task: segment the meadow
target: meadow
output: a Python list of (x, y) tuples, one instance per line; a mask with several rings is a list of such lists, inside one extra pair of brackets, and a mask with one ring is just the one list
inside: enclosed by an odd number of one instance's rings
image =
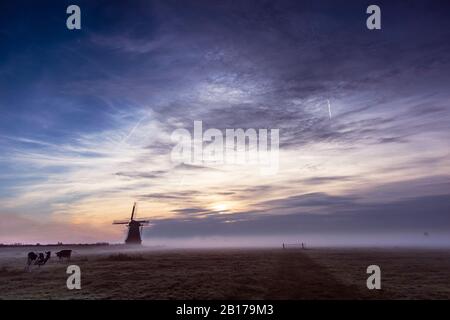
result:
[[(307, 250), (295, 249), (196, 249), (130, 248), (119, 246), (100, 248), (75, 248), (71, 261), (59, 261), (53, 253), (63, 248), (41, 247), (0, 248), (0, 299), (235, 299), (450, 299), (450, 251), (438, 249), (415, 249), (311, 248)], [(52, 250), (52, 258), (42, 267), (33, 266), (29, 272), (24, 269), (28, 251), (43, 251)], [(368, 290), (366, 286), (366, 267), (375, 263), (381, 267), (382, 290)], [(68, 265), (78, 265), (81, 270), (81, 290), (68, 290), (66, 283), (68, 276), (66, 270)]]

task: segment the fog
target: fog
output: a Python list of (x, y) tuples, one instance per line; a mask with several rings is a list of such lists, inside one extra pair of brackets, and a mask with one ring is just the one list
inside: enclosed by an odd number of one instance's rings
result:
[(220, 236), (177, 238), (145, 238), (143, 244), (150, 247), (159, 246), (170, 248), (212, 248), (216, 247), (233, 248), (266, 247), (281, 248), (282, 244), (300, 246), (303, 241), (306, 248), (321, 247), (428, 247), (450, 247), (450, 235), (444, 233), (427, 235), (423, 234), (354, 234), (350, 235), (340, 234), (307, 234), (303, 235), (255, 236), (248, 237), (244, 236)]

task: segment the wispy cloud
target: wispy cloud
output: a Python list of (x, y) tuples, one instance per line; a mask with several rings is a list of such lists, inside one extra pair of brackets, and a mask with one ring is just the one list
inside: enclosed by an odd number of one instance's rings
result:
[[(413, 17), (380, 33), (370, 35), (361, 23), (361, 16), (347, 10), (348, 6), (329, 1), (318, 5), (308, 2), (300, 6), (294, 1), (265, 3), (254, 1), (231, 5), (188, 1), (182, 5), (169, 1), (137, 2), (125, 5), (116, 3), (100, 9), (89, 3), (83, 4), (83, 12), (95, 12), (98, 19), (75, 35), (60, 30), (49, 37), (47, 30), (57, 30), (52, 19), (43, 19), (51, 10), (44, 5), (32, 5), (37, 18), (26, 21), (17, 18), (21, 9), (13, 5), (9, 17), (1, 22), (2, 35), (8, 39), (0, 54), (0, 106), (2, 113), (0, 120), (0, 215), (11, 215), (45, 224), (63, 224), (83, 239), (81, 225), (92, 225), (117, 236), (117, 229), (108, 225), (113, 219), (127, 216), (133, 201), (141, 200), (140, 212), (159, 221), (155, 228), (161, 234), (185, 234), (178, 227), (182, 217), (190, 220), (197, 234), (211, 233), (210, 228), (231, 230), (240, 224), (264, 234), (276, 221), (294, 222), (298, 210), (321, 213), (324, 207), (330, 209), (329, 214), (353, 205), (362, 209), (364, 204), (382, 205), (403, 201), (412, 194), (426, 203), (447, 186), (450, 163), (448, 141), (450, 117), (448, 85), (450, 70), (448, 35), (449, 21), (437, 6), (424, 4), (430, 14), (425, 16), (412, 9), (406, 12), (387, 2), (383, 8), (393, 16), (397, 13)], [(169, 136), (175, 128), (192, 129), (194, 120), (202, 120), (205, 128), (253, 128), (280, 129), (280, 170), (276, 176), (263, 177), (253, 165), (226, 165), (212, 168), (202, 165), (178, 165), (169, 160), (173, 144)], [(444, 198), (436, 198), (436, 210), (443, 210)], [(336, 219), (356, 228), (346, 217), (337, 215)], [(366, 215), (351, 211), (357, 222), (363, 220)], [(287, 224), (280, 222), (279, 229), (291, 230)], [(173, 233), (161, 226), (175, 226)], [(328, 111), (328, 100), (332, 106), (331, 120)], [(49, 232), (60, 237), (52, 226)], [(436, 212), (436, 222), (443, 218)]]

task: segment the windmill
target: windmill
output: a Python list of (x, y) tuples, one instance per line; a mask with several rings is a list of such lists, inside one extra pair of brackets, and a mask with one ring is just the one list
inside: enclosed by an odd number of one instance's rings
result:
[(142, 241), (141, 236), (142, 229), (144, 226), (148, 226), (149, 222), (149, 220), (145, 218), (137, 219), (136, 218), (137, 205), (135, 201), (132, 211), (130, 220), (117, 220), (113, 221), (113, 224), (127, 224), (128, 226), (128, 232), (127, 237), (125, 241), (126, 244), (141, 244)]

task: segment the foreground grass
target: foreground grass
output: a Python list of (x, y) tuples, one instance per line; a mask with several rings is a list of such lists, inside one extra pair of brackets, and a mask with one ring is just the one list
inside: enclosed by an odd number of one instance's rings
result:
[[(158, 251), (93, 253), (78, 251), (70, 262), (59, 262), (53, 258), (42, 268), (33, 267), (30, 273), (24, 270), (25, 259), (22, 253), (0, 254), (0, 299), (361, 299), (394, 298), (450, 298), (448, 275), (450, 268), (450, 255), (441, 252), (374, 251), (306, 250), (257, 249), (251, 250), (210, 250)], [(375, 292), (365, 289), (367, 264), (382, 264), (383, 290)], [(68, 264), (78, 265), (81, 269), (81, 290), (68, 290), (66, 286)]]

